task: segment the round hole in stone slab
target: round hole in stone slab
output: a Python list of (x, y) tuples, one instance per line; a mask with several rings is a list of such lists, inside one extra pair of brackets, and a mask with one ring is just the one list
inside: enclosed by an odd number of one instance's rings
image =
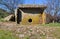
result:
[(27, 20), (29, 21), (27, 22), (30, 22), (31, 24), (32, 20), (31, 18)]

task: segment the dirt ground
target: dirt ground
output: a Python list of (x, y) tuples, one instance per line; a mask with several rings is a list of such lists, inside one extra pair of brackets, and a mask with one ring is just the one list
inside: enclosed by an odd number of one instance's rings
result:
[(14, 22), (0, 22), (0, 29), (6, 30), (10, 30), (17, 36), (21, 39), (60, 39), (60, 27), (55, 27), (57, 26), (53, 27), (47, 26), (35, 25), (20, 25), (19, 23), (19, 25)]

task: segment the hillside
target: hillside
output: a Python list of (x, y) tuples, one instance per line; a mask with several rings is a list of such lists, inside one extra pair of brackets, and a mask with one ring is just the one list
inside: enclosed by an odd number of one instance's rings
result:
[(2, 9), (0, 9), (0, 18), (3, 18), (9, 15), (10, 14), (6, 11)]

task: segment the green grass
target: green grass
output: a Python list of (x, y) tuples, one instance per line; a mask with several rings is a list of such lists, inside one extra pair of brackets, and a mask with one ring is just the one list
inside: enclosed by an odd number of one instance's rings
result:
[(50, 24), (45, 24), (41, 26), (60, 26), (60, 23), (48, 23)]
[(4, 21), (3, 20), (3, 18), (0, 18), (0, 22)]
[(0, 18), (0, 22), (7, 22), (2, 18)]
[(19, 38), (14, 35), (13, 34), (11, 31), (1, 30), (0, 31), (0, 39), (17, 39)]

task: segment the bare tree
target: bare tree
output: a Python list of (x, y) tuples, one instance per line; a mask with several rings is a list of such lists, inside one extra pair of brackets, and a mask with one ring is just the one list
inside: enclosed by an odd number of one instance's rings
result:
[(24, 2), (21, 0), (0, 0), (0, 4), (5, 6), (8, 10), (10, 10), (11, 13), (14, 13), (14, 9), (17, 8), (17, 7), (19, 3), (22, 4)]
[(48, 8), (47, 8), (46, 12), (52, 15), (53, 17), (53, 21), (54, 23), (57, 19), (57, 15), (60, 9), (60, 0), (47, 0), (47, 4)]

